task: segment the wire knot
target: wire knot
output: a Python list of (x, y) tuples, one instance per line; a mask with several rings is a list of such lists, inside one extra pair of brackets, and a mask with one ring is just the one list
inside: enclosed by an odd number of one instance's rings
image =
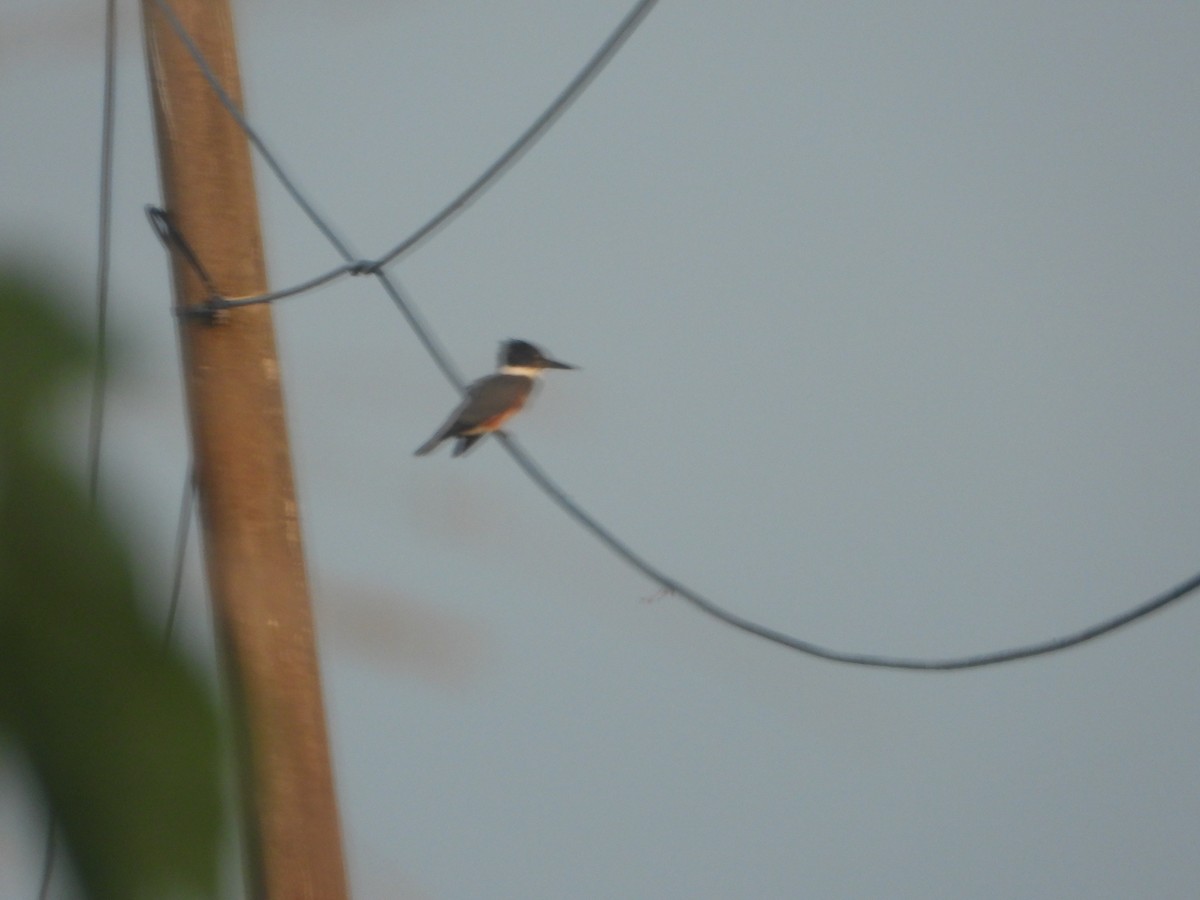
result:
[(378, 273), (382, 267), (377, 260), (361, 259), (347, 265), (346, 270), (350, 275), (355, 276), (373, 275)]

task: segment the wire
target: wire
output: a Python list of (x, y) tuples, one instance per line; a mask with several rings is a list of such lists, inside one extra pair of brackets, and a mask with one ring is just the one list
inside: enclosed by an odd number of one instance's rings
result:
[(38, 900), (48, 900), (50, 888), (56, 863), (56, 856), (57, 842), (56, 838), (57, 828), (57, 819), (51, 814), (43, 857), (43, 864), (40, 879), (40, 885), (38, 895)]
[[(117, 36), (116, 0), (107, 0), (105, 18), (103, 88), (99, 187), (98, 256), (96, 286), (96, 350), (89, 418), (87, 487), (89, 508), (94, 512), (97, 506), (107, 387), (107, 337), (112, 238), (113, 151), (115, 140), (116, 73)], [(175, 570), (164, 633), (164, 644), (170, 643), (178, 607), (194, 489), (194, 478), (190, 464), (177, 534)], [(48, 900), (56, 866), (58, 817), (52, 810), (48, 818), (38, 893), (39, 900)], [(212, 288), (212, 282), (191, 253), (197, 268), (208, 287)], [(163, 214), (162, 221), (172, 233), (177, 234)], [(151, 216), (158, 230), (160, 224)]]
[(519, 160), (569, 108), (600, 73), (655, 6), (658, 0), (640, 0), (570, 83), (566, 86), (539, 117), (474, 181), (440, 211), (410, 236), (378, 259), (376, 267), (386, 266), (410, 252), (475, 201)]
[[(290, 194), (341, 254), (346, 263), (289, 288), (245, 298), (220, 298), (209, 301), (213, 308), (228, 309), (267, 303), (299, 295), (346, 275), (378, 274), (380, 270), (411, 252), (444, 227), (478, 199), (519, 161), (548, 131), (574, 103), (598, 76), (655, 6), (658, 0), (640, 0), (618, 25), (592, 57), (550, 104), (510, 146), (469, 185), (437, 213), (396, 246), (377, 259), (352, 262), (348, 247), (336, 237), (307, 201), (301, 198), (300, 192), (226, 93), (173, 12), (166, 12), (172, 28), (184, 43), (225, 107), (236, 119)], [(155, 0), (161, 9), (170, 10), (163, 0)]]
[(1074, 646), (1096, 638), (1159, 610), (1200, 588), (1200, 573), (1127, 611), (1089, 627), (1062, 637), (994, 652), (942, 659), (921, 659), (848, 652), (829, 649), (756, 623), (727, 610), (659, 570), (625, 544), (571, 500), (524, 451), (511, 436), (498, 432), (499, 438), (511, 456), (539, 488), (569, 515), (606, 545), (617, 556), (655, 582), (668, 593), (679, 595), (699, 609), (732, 626), (764, 639), (818, 658), (855, 665), (894, 669), (921, 670), (953, 670), (975, 668), (1037, 656)]
[[(111, 238), (114, 128), (116, 92), (116, 55), (117, 51), (116, 0), (106, 0), (105, 12), (103, 86), (97, 239), (96, 312), (96, 353), (93, 365), (92, 390), (90, 402), (87, 449), (87, 493), (89, 510), (94, 512), (97, 505), (107, 386), (107, 327), (111, 254)], [(51, 809), (47, 821), (38, 894), (39, 900), (48, 900), (56, 865), (58, 837), (58, 817)]]
[(96, 353), (90, 412), (88, 451), (88, 495), (90, 507), (95, 508), (98, 488), (107, 381), (107, 321), (110, 273), (114, 127), (116, 91), (115, 65), (117, 48), (115, 0), (108, 0), (106, 7), (103, 106), (102, 112), (97, 272), (96, 283)]
[[(1092, 640), (1178, 601), (1200, 587), (1199, 574), (1117, 616), (1062, 637), (988, 653), (941, 659), (922, 659), (832, 650), (752, 621), (727, 610), (654, 567), (571, 500), (510, 436), (498, 431), (497, 437), (521, 469), (549, 498), (623, 560), (670, 593), (678, 594), (698, 609), (728, 625), (790, 649), (825, 660), (861, 666), (905, 670), (943, 671), (982, 667), (1051, 653)], [(200, 52), (171, 13), (168, 18), (219, 97), (256, 147), (267, 156), (271, 167), (303, 209), (349, 263), (343, 269), (359, 271), (364, 264), (352, 262), (352, 255), (297, 191), (290, 180), (222, 90)], [(376, 276), (442, 373), (462, 393), (463, 381), (397, 282), (388, 278), (382, 268), (368, 265), (365, 271)], [(473, 197), (500, 174), (523, 151), (511, 149), (487, 171), (492, 180), (476, 179), (479, 186)], [(537, 122), (527, 133), (530, 142), (546, 130), (554, 115), (539, 127)], [(453, 211), (429, 226), (427, 234), (449, 221)], [(568, 87), (559, 97), (576, 96), (588, 79), (584, 79), (573, 95)], [(653, 3), (641, 3), (634, 10), (643, 16)], [(632, 14), (624, 20), (621, 27), (641, 21)], [(616, 41), (606, 57), (601, 49), (602, 64), (620, 44)], [(251, 303), (254, 298), (224, 302), (239, 305)], [(402, 244), (386, 260), (411, 247)], [(168, 9), (166, 0), (154, 0), (162, 10)], [(312, 280), (320, 284), (337, 274)], [(468, 196), (470, 188), (459, 197)]]
[(175, 226), (170, 216), (164, 209), (147, 204), (145, 211), (160, 241), (172, 252), (178, 252), (202, 284), (209, 298), (218, 298), (219, 292), (212, 278), (187, 240)]
[(207, 306), (214, 311), (264, 304), (306, 293), (346, 275), (362, 275), (373, 266), (369, 261), (356, 263), (347, 263), (305, 281), (284, 289), (244, 298), (225, 298), (214, 294), (208, 301)]
[[(432, 331), (422, 321), (411, 304), (406, 303), (398, 283), (388, 278), (388, 274), (368, 261), (357, 261), (347, 245), (308, 201), (227, 93), (206, 59), (166, 0), (153, 0), (222, 104), (262, 156), (281, 183), (307, 216), (346, 261), (346, 265), (311, 280), (305, 284), (313, 287), (326, 283), (344, 274), (361, 274), (366, 272), (375, 275), (407, 320), (412, 329), (448, 380), (461, 392), (464, 388), (464, 382), (444, 351), (432, 336)], [(212, 280), (184, 237), (180, 234), (164, 211), (148, 206), (146, 211), (160, 238), (171, 247), (180, 251), (203, 280), (208, 290), (217, 297)], [(233, 299), (218, 298), (214, 304), (211, 300), (206, 311), (244, 306), (265, 302), (264, 297)], [(288, 296), (298, 293), (300, 289), (289, 289), (279, 293)]]
[(172, 581), (167, 613), (164, 625), (163, 641), (165, 646), (170, 644), (173, 635), (181, 594), (191, 522), (193, 517), (193, 508), (196, 490), (194, 462), (189, 459), (181, 502), (176, 532)]
[(410, 328), (422, 343), (427, 352), (449, 381), (461, 395), (465, 393), (466, 383), (450, 360), (448, 355), (433, 335), (430, 328), (419, 315), (414, 306), (396, 280), (383, 270), (378, 270), (374, 274), (408, 323)]
[(164, 0), (154, 0), (156, 6), (197, 64), (201, 73), (225, 108), (258, 151), (279, 182), (314, 225), (347, 262), (351, 262), (353, 258), (343, 241), (309, 202), (291, 178), (283, 169), (256, 131), (251, 127), (241, 110), (226, 91), (169, 3)]

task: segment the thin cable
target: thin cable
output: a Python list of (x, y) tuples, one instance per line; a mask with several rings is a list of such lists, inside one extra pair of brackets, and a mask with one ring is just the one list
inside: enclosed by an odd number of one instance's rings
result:
[(163, 641), (165, 646), (170, 644), (173, 635), (181, 594), (193, 509), (196, 488), (194, 463), (189, 459), (181, 503), (176, 533), (172, 582), (167, 614), (164, 625)]
[[(829, 649), (756, 623), (728, 611), (652, 566), (573, 502), (510, 437), (500, 432), (497, 436), (517, 463), (542, 491), (616, 554), (669, 592), (682, 596), (700, 610), (735, 628), (796, 651), (827, 660), (862, 666), (908, 670), (951, 670), (981, 667), (1055, 652), (1098, 637), (1161, 609), (1200, 588), (1200, 574), (1125, 612), (1067, 636), (990, 653), (943, 659), (920, 659), (838, 651)], [(460, 393), (464, 385), (448, 358), (399, 287), (381, 268), (370, 272), (377, 277), (431, 357)], [(229, 110), (261, 152), (266, 153), (265, 148), (234, 106), (228, 102), (202, 56), (174, 18), (173, 25)], [(350, 263), (352, 256), (304, 200), (298, 197), (297, 202)], [(271, 157), (269, 161), (274, 172), (282, 178), (280, 166)], [(290, 181), (284, 181), (290, 192), (295, 192)], [(166, 0), (155, 0), (164, 9)]]
[[(176, 533), (172, 585), (163, 634), (163, 645), (168, 646), (172, 640), (181, 594), (195, 490), (194, 465), (189, 462)], [(57, 817), (51, 812), (47, 830), (38, 896), (38, 900), (49, 900), (49, 893), (56, 864), (57, 850)]]
[[(87, 493), (89, 510), (94, 512), (97, 504), (107, 385), (107, 327), (111, 254), (113, 157), (116, 87), (116, 57), (117, 51), (116, 0), (106, 0), (105, 13), (103, 86), (97, 244), (98, 254), (96, 285), (96, 346), (89, 416), (87, 460)], [(48, 900), (56, 866), (58, 821), (55, 813), (51, 809), (47, 823), (38, 895), (39, 900)]]
[(942, 659), (919, 659), (832, 650), (756, 623), (725, 609), (657, 569), (575, 504), (524, 451), (512, 437), (500, 432), (497, 436), (515, 461), (548, 497), (628, 564), (658, 584), (666, 592), (679, 595), (704, 612), (727, 624), (759, 637), (815, 657), (854, 665), (906, 670), (954, 670), (980, 667), (1027, 658), (1060, 650), (1094, 639), (1159, 610), (1200, 588), (1200, 573), (1127, 611), (1084, 629), (1061, 637), (999, 651)]
[[(313, 287), (328, 282), (341, 275), (366, 271), (370, 264), (358, 263), (348, 247), (302, 194), (260, 137), (224, 90), (207, 61), (166, 0), (154, 1), (225, 108), (257, 149), (281, 183), (307, 216), (346, 261), (346, 265), (311, 280), (305, 284)], [(421, 321), (412, 305), (405, 302), (398, 283), (390, 279), (382, 269), (373, 269), (374, 274), (405, 317), (413, 330), (449, 381), (461, 392), (465, 384), (444, 351), (433, 338), (431, 330)], [(209, 288), (212, 282), (200, 261), (164, 211), (147, 206), (147, 213), (161, 240), (170, 247), (181, 252)], [(267, 294), (259, 297), (228, 300), (217, 297), (215, 304), (211, 300), (207, 312), (265, 302)], [(300, 289), (290, 289), (276, 293), (289, 297)]]
[(146, 205), (145, 211), (155, 233), (163, 245), (172, 253), (178, 253), (201, 282), (205, 290), (205, 301), (181, 311), (183, 315), (199, 317), (211, 317), (214, 313), (226, 310), (262, 304), (307, 292), (346, 275), (359, 275), (369, 273), (374, 265), (369, 261), (350, 262), (289, 288), (243, 298), (227, 298), (221, 295), (209, 273), (190, 244), (174, 224), (166, 210), (152, 205)]
[(242, 112), (224, 88), (169, 3), (164, 0), (154, 0), (156, 5), (198, 66), (201, 73), (223, 105), (261, 155), (282, 186), (317, 228), (348, 264), (355, 259), (342, 240), (308, 201), (282, 167), (257, 133), (249, 124)]
[[(111, 260), (113, 160), (115, 129), (117, 34), (116, 0), (107, 0), (105, 22), (98, 235), (98, 257), (96, 287), (96, 351), (89, 418), (87, 487), (89, 509), (94, 512), (97, 505), (107, 383), (107, 333)], [(181, 587), (184, 557), (187, 539), (187, 525), (191, 517), (192, 475), (190, 468), (177, 536), (175, 572), (163, 642), (168, 644), (173, 630)], [(57, 860), (57, 817), (51, 810), (47, 827), (38, 895), (39, 900), (48, 900)]]
[(218, 298), (219, 292), (212, 278), (187, 240), (175, 226), (167, 212), (159, 207), (147, 204), (145, 211), (157, 235), (166, 248), (174, 254), (178, 252), (202, 284), (209, 298)]
[(349, 249), (308, 202), (223, 89), (208, 63), (165, 0), (155, 0), (225, 107), (244, 130), (288, 192), (311, 220), (346, 260), (346, 264), (285, 289), (244, 298), (228, 299), (215, 296), (209, 305), (214, 309), (228, 309), (267, 303), (302, 294), (345, 275), (377, 274), (379, 270), (406, 255), (446, 225), (469, 206), (514, 166), (586, 90), (648, 15), (658, 0), (640, 0), (618, 25), (592, 57), (543, 112), (488, 168), (441, 210), (403, 241), (378, 259), (353, 261)]
[(369, 260), (353, 263), (347, 263), (308, 280), (284, 289), (243, 298), (226, 298), (214, 295), (207, 303), (207, 308), (218, 311), (268, 303), (306, 293), (347, 275), (359, 275), (370, 271), (373, 265)]
[[(326, 283), (342, 274), (370, 272), (376, 276), (447, 379), (461, 392), (464, 387), (464, 382), (444, 351), (433, 337), (432, 332), (422, 321), (411, 304), (405, 302), (400, 287), (381, 270), (359, 261), (325, 220), (306, 199), (222, 87), (207, 61), (166, 0), (154, 0), (170, 26), (192, 57), (204, 77), (223, 105), (262, 156), (281, 183), (312, 222), (346, 261), (347, 265), (311, 280), (313, 285)], [(202, 277), (206, 277), (204, 268), (184, 238), (178, 232), (163, 211), (148, 206), (147, 212), (161, 238), (182, 250)], [(245, 298), (236, 300), (219, 300), (214, 309), (236, 307), (262, 302), (261, 298)], [(282, 293), (289, 295), (295, 291), (289, 290)]]
[(38, 895), (38, 900), (49, 900), (49, 893), (56, 862), (57, 842), (56, 838), (57, 824), (55, 817), (51, 814), (43, 857), (43, 864)]
[(461, 395), (465, 392), (466, 383), (449, 359), (448, 355), (433, 335), (431, 329), (423, 320), (396, 280), (381, 268), (373, 273), (404, 317), (410, 328), (418, 338), (428, 353), (447, 379)]
[(101, 142), (97, 272), (96, 285), (96, 355), (93, 379), (88, 440), (88, 497), (90, 506), (94, 509), (98, 490), (107, 380), (107, 322), (111, 249), (113, 158), (116, 82), (115, 66), (117, 45), (115, 0), (106, 2), (106, 19), (104, 53), (104, 79)]
[(641, 0), (626, 16), (588, 62), (539, 117), (516, 139), (513, 144), (474, 181), (446, 206), (410, 236), (378, 259), (374, 267), (383, 267), (405, 255), (445, 225), (477, 199), (516, 163), (549, 129), (567, 110), (601, 72), (655, 6), (658, 0)]

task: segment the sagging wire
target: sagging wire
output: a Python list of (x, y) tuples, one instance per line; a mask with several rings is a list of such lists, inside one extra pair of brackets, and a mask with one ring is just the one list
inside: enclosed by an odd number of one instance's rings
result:
[[(821, 659), (854, 665), (901, 670), (943, 671), (976, 668), (1043, 655), (1090, 641), (1170, 605), (1200, 588), (1200, 573), (1118, 615), (1067, 635), (999, 651), (949, 658), (913, 658), (833, 650), (751, 621), (727, 610), (654, 567), (580, 507), (510, 437), (501, 432), (497, 436), (517, 464), (538, 488), (577, 522), (624, 561), (660, 586), (666, 593), (679, 595), (698, 609), (728, 625), (784, 647)], [(167, 16), (223, 104), (301, 207), (347, 262), (344, 266), (310, 281), (318, 286), (344, 274), (375, 274), (435, 363), (461, 393), (464, 383), (402, 289), (378, 266), (369, 261), (358, 261), (304, 198), (222, 88), (207, 62), (172, 13)], [(465, 205), (452, 202), (445, 217), (433, 219), (411, 239), (396, 247), (384, 261), (393, 261), (451, 219)], [(491, 179), (480, 179), (460, 195), (474, 197), (500, 175), (523, 152), (510, 150), (485, 172)], [(263, 297), (224, 300), (225, 307), (267, 302)], [(538, 130), (537, 123), (527, 131), (531, 141), (545, 132), (554, 117), (549, 118)], [(632, 13), (621, 24), (634, 26), (642, 20)], [(654, 4), (643, 2), (634, 9), (644, 14)], [(169, 10), (168, 0), (154, 0), (161, 9)], [(613, 44), (605, 62), (625, 38)], [(298, 292), (289, 288), (283, 295), (291, 296)], [(581, 81), (578, 90), (588, 83)]]

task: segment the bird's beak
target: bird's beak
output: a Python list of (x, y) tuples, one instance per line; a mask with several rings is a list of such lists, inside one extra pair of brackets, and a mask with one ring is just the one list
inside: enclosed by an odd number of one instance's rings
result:
[(553, 360), (549, 359), (543, 359), (544, 367), (549, 368), (568, 370), (576, 370), (578, 367)]

